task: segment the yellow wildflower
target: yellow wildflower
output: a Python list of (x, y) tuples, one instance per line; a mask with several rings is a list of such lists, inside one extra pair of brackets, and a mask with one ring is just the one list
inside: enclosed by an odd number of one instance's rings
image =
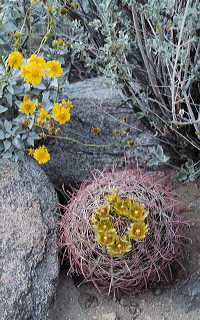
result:
[(42, 69), (41, 64), (34, 61), (30, 61), (32, 62), (28, 62), (26, 65), (22, 66), (21, 71), (21, 76), (25, 77), (24, 78), (24, 81), (27, 82), (31, 83), (33, 85), (39, 84), (41, 82), (42, 78), (45, 74), (45, 73)]
[(39, 164), (42, 164), (48, 162), (50, 159), (50, 155), (46, 147), (44, 145), (42, 146), (41, 146), (36, 149), (35, 150), (33, 155), (34, 159), (38, 161)]
[(31, 56), (27, 61), (27, 63), (35, 62), (36, 63), (40, 66), (41, 69), (47, 69), (47, 65), (45, 60), (43, 57), (39, 56), (38, 58), (36, 54), (32, 54)]
[(41, 126), (43, 126), (46, 122), (47, 118), (50, 119), (50, 116), (47, 111), (43, 108), (41, 108), (40, 111), (40, 113), (37, 118), (37, 124)]
[(24, 96), (23, 101), (24, 102), (20, 104), (20, 110), (21, 112), (26, 114), (26, 115), (30, 114), (32, 115), (34, 113), (35, 109), (35, 103), (32, 101), (28, 99), (28, 96)]
[(49, 69), (49, 71), (47, 71), (47, 76), (52, 77), (60, 77), (63, 71), (63, 69), (62, 69), (59, 61), (55, 61), (55, 60), (53, 61), (48, 61), (47, 64), (47, 69)]
[(132, 239), (137, 240), (135, 241), (141, 240), (145, 238), (148, 231), (148, 224), (143, 223), (145, 222), (139, 221), (141, 222), (136, 222), (132, 223), (127, 233), (129, 235), (130, 239)]
[(33, 148), (29, 148), (29, 150), (28, 154), (31, 156), (33, 156), (33, 155), (35, 151)]
[(66, 102), (66, 100), (62, 100), (62, 103), (64, 107), (68, 108), (72, 108), (75, 106), (73, 105), (71, 100), (67, 100)]
[(60, 125), (61, 123), (61, 125), (70, 120), (70, 111), (69, 107), (68, 109), (64, 107), (60, 104), (59, 103), (55, 103), (53, 109), (52, 109), (54, 117), (55, 120), (59, 122)]
[(10, 53), (8, 57), (8, 63), (11, 68), (13, 67), (13, 68), (17, 69), (21, 67), (22, 66), (23, 58), (21, 54), (22, 53), (17, 52), (19, 51), (15, 51), (11, 53)]

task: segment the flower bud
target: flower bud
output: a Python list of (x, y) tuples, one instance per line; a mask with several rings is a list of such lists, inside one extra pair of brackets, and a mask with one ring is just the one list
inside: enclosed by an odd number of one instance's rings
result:
[(64, 42), (62, 38), (58, 38), (58, 42), (60, 46), (63, 46)]
[(58, 127), (55, 131), (55, 135), (59, 135), (61, 133), (61, 129), (59, 128)]
[(57, 41), (55, 40), (52, 41), (52, 46), (53, 48), (57, 48)]
[(67, 14), (68, 11), (67, 8), (61, 8), (60, 11), (60, 16), (62, 16), (66, 14)]
[(130, 139), (132, 140), (130, 140), (127, 142), (129, 146), (131, 146), (135, 144), (134, 140)]

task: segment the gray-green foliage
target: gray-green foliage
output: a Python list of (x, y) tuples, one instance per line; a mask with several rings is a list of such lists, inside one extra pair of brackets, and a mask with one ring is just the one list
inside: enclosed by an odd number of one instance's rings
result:
[[(29, 12), (26, 23), (23, 22), (27, 11), (30, 7), (30, 3), (26, 1), (16, 1), (11, 0), (1, 2), (0, 9), (0, 156), (17, 160), (24, 156), (24, 151), (28, 150), (29, 147), (33, 147), (35, 143), (39, 138), (38, 131), (33, 125), (35, 118), (34, 114), (28, 127), (21, 123), (26, 119), (26, 115), (19, 112), (20, 106), (25, 95), (29, 96), (30, 90), (30, 86), (26, 83), (20, 75), (20, 71), (15, 69), (9, 70), (7, 62), (8, 55), (15, 50), (16, 40), (19, 39), (18, 46), (24, 57), (24, 63), (29, 56), (30, 45)], [(43, 56), (46, 60), (51, 60), (55, 59), (55, 50), (52, 46), (52, 40), (55, 36), (54, 27), (46, 37), (49, 16), (42, 1), (37, 6), (33, 6), (31, 17), (32, 41), (32, 53), (36, 51), (42, 39), (44, 39), (39, 55)], [(66, 77), (67, 71), (65, 68), (62, 75), (59, 79), (59, 93), (58, 90), (58, 83), (55, 77), (52, 81), (43, 78), (42, 82), (31, 89), (31, 98), (37, 103), (42, 103), (44, 108), (49, 112), (58, 97), (58, 93), (64, 98), (66, 98), (64, 91), (66, 87)], [(59, 57), (61, 64), (65, 63), (64, 57), (65, 53), (62, 47), (57, 45), (57, 57)], [(57, 21), (59, 20), (57, 3), (55, 0), (52, 9), (52, 16), (57, 17), (54, 21), (56, 30)], [(16, 32), (21, 33), (21, 38), (15, 37)]]

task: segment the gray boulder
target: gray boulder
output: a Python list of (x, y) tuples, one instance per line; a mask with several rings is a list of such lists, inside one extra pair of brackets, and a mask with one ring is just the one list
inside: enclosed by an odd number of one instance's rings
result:
[(54, 300), (59, 271), (56, 226), (57, 219), (56, 208), (58, 201), (56, 193), (48, 178), (40, 167), (31, 159), (25, 159), (25, 162), (15, 163), (6, 159), (0, 160), (0, 316), (1, 320), (45, 320), (49, 319), (49, 309)]
[[(61, 135), (69, 140), (53, 139), (49, 140), (48, 145), (48, 150), (51, 155), (51, 160), (43, 166), (46, 173), (54, 184), (68, 184), (81, 181), (89, 177), (92, 169), (97, 169), (110, 168), (115, 161), (120, 167), (124, 166), (125, 158), (125, 153), (131, 164), (135, 162), (136, 158), (139, 160), (140, 165), (145, 164), (149, 157), (147, 146), (157, 145), (158, 141), (136, 116), (130, 104), (124, 102), (119, 90), (109, 87), (107, 81), (102, 77), (85, 80), (71, 84), (66, 90), (65, 99), (69, 98), (73, 103), (75, 107), (71, 111), (71, 121), (60, 127), (62, 128)], [(115, 129), (124, 132), (120, 137), (112, 133)], [(92, 127), (100, 128), (101, 131), (98, 135), (93, 132)], [(93, 145), (94, 144), (99, 146), (86, 146), (76, 142), (72, 139), (78, 140), (82, 143)], [(133, 139), (135, 144), (130, 147), (127, 142)], [(123, 131), (127, 128), (131, 129), (128, 135)], [(127, 117), (127, 123), (122, 122), (122, 117)], [(109, 145), (113, 145), (104, 147), (102, 145)]]

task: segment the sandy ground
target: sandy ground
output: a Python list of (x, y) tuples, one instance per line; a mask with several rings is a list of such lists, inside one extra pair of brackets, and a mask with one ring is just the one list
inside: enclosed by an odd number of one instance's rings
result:
[[(188, 232), (189, 237), (192, 238), (192, 244), (188, 244), (187, 250), (188, 258), (186, 266), (187, 273), (182, 280), (179, 279), (167, 288), (154, 290), (154, 292), (149, 290), (142, 293), (133, 298), (122, 297), (120, 301), (116, 301), (109, 297), (103, 297), (98, 294), (95, 288), (90, 285), (85, 285), (79, 288), (75, 286), (73, 280), (62, 271), (60, 277), (60, 281), (57, 292), (57, 300), (56, 304), (52, 310), (52, 320), (142, 320), (200, 320), (200, 301), (190, 305), (182, 293), (182, 286), (187, 285), (187, 282), (194, 274), (197, 280), (197, 275), (200, 274), (200, 223), (196, 220), (200, 218), (200, 185), (194, 182), (183, 185), (176, 183), (175, 188), (178, 194), (182, 195), (182, 201), (181, 206), (183, 209), (186, 204), (190, 207), (182, 213), (187, 219), (191, 221), (191, 226)], [(195, 290), (200, 300), (200, 280), (199, 285)]]

